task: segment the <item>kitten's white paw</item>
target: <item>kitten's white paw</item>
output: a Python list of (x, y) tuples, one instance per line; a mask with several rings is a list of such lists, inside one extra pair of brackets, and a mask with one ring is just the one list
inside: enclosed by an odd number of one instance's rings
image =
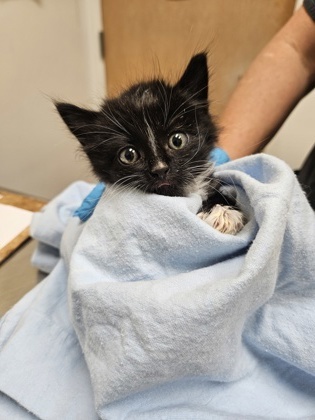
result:
[(244, 226), (245, 222), (245, 218), (242, 212), (233, 208), (229, 206), (215, 205), (210, 212), (201, 212), (197, 214), (198, 217), (214, 228), (222, 233), (228, 233), (226, 234), (236, 235)]

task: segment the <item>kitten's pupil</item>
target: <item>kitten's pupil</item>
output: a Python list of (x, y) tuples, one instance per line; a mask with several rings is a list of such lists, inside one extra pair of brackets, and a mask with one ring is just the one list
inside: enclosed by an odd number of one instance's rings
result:
[(133, 148), (131, 147), (127, 147), (120, 152), (119, 157), (120, 161), (125, 164), (132, 164), (136, 162), (140, 157), (139, 153)]
[(182, 133), (176, 133), (172, 135), (171, 136), (169, 139), (169, 144), (170, 148), (177, 150), (182, 149), (186, 145), (188, 141), (188, 137), (186, 134)]

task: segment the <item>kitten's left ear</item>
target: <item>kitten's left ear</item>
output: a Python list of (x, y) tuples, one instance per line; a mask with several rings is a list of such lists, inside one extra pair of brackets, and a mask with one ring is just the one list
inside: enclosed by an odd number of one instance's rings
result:
[(84, 109), (74, 105), (67, 103), (56, 102), (55, 105), (57, 110), (65, 123), (74, 136), (76, 137), (83, 146), (88, 142), (89, 134), (95, 130), (91, 130), (91, 125), (95, 124), (98, 112)]
[(189, 63), (182, 76), (175, 86), (181, 89), (185, 89), (194, 94), (196, 99), (207, 101), (208, 97), (208, 78), (209, 78), (207, 62), (207, 57), (206, 53), (201, 53), (192, 57)]

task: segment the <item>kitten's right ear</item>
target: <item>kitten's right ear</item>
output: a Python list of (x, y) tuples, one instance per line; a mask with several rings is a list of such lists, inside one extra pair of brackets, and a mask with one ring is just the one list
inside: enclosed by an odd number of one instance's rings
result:
[(192, 57), (180, 79), (175, 86), (181, 89), (185, 89), (189, 91), (193, 94), (195, 99), (198, 99), (203, 101), (207, 101), (208, 97), (208, 78), (209, 78), (207, 62), (207, 55), (204, 51), (204, 53), (200, 53)]
[(88, 142), (89, 133), (90, 133), (96, 130), (91, 129), (91, 125), (95, 124), (98, 112), (84, 109), (74, 105), (67, 103), (56, 102), (55, 105), (57, 110), (65, 123), (74, 136), (76, 137), (83, 146)]

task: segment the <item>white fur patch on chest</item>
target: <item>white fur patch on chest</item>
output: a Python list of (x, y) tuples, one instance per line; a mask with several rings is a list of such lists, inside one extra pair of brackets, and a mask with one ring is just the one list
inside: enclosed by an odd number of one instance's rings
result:
[(205, 170), (202, 172), (194, 179), (193, 183), (187, 185), (185, 193), (185, 196), (189, 196), (191, 194), (195, 193), (201, 196), (202, 200), (203, 201), (207, 199), (208, 198), (209, 190), (209, 182), (211, 182), (211, 177), (213, 173), (214, 167), (213, 163), (209, 162), (208, 163), (206, 167), (205, 165)]

